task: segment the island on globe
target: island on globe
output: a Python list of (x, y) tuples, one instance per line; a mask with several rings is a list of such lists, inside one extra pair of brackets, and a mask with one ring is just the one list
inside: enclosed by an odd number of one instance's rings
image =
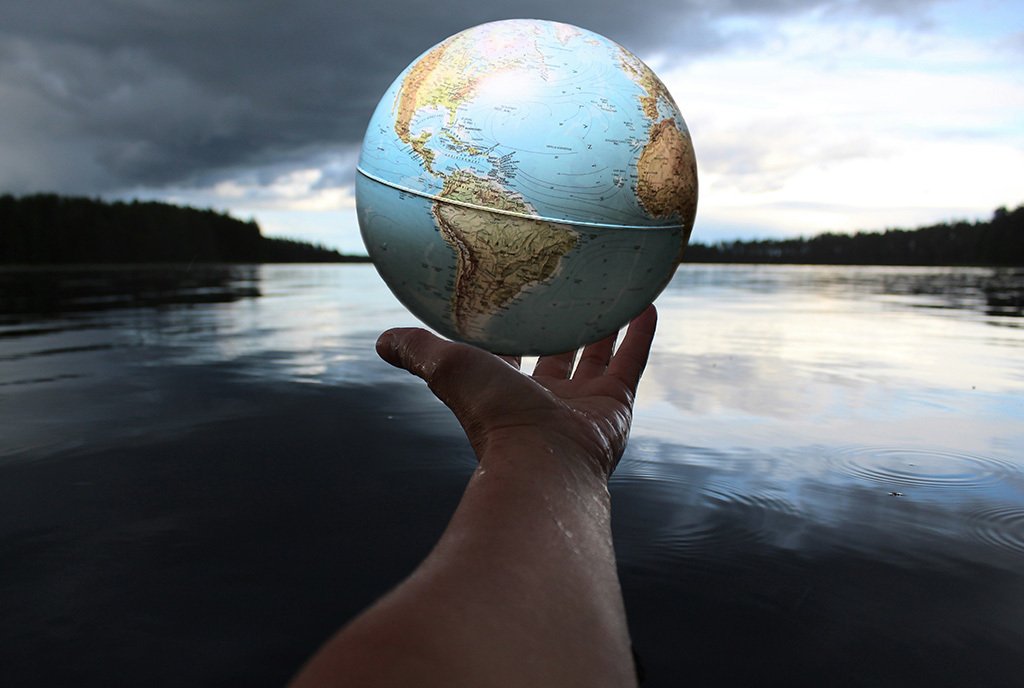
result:
[(356, 181), (357, 214), (363, 239), (374, 265), (394, 294), (414, 315), (441, 334), (501, 354), (540, 355), (573, 350), (615, 332), (652, 302), (672, 278), (693, 226), (697, 200), (696, 162), (689, 132), (677, 105), (660, 79), (637, 57), (606, 37), (567, 24), (537, 20), (505, 20), (481, 25), (458, 33), (426, 51), (396, 78), (373, 113), (363, 142)]

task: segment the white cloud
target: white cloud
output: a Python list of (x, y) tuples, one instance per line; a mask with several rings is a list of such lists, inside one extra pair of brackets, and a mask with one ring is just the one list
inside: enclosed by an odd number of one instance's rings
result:
[(354, 208), (341, 208), (320, 210), (258, 210), (254, 214), (263, 231), (263, 235), (299, 239), (328, 246), (349, 254), (361, 254), (365, 255), (366, 251), (361, 238)]
[(291, 210), (314, 211), (355, 207), (351, 185), (322, 186), (325, 176), (323, 169), (308, 167), (281, 173), (268, 181), (256, 179), (249, 175), (239, 178), (230, 178), (217, 183), (206, 193), (213, 198), (232, 205), (244, 204), (248, 207), (275, 210)]
[(230, 171), (204, 185), (187, 186), (135, 187), (119, 190), (113, 197), (149, 199), (227, 212), (236, 217), (256, 220), (265, 235), (291, 238), (323, 244), (350, 253), (364, 253), (356, 222), (353, 180), (355, 161), (358, 152), (353, 148), (336, 153), (309, 156), (301, 161)]
[[(720, 40), (715, 51), (696, 52), (683, 45), (673, 50), (640, 55), (655, 66), (675, 96), (693, 133), (702, 180), (695, 240), (758, 236), (774, 236), (917, 225), (945, 219), (986, 217), (996, 207), (1024, 202), (1018, 181), (1024, 173), (1024, 55), (1007, 4), (987, 2), (1002, 12), (1000, 21), (975, 17), (975, 7), (960, 0), (934, 6), (915, 23), (868, 14), (809, 10), (801, 14), (757, 13), (708, 23)], [(267, 234), (308, 239), (353, 251), (362, 250), (355, 219), (352, 187), (357, 149), (351, 142), (328, 154), (306, 144), (295, 150), (280, 149), (179, 187), (154, 186), (121, 193), (229, 210), (239, 216), (256, 218)]]
[(915, 224), (953, 217), (987, 216), (995, 206), (1024, 201), (1019, 181), (1024, 175), (1024, 81), (1018, 76), (1021, 58), (996, 47), (939, 32), (914, 34), (876, 22), (830, 25), (808, 17), (783, 24), (777, 38), (730, 55), (695, 62), (662, 75), (684, 113), (693, 135), (702, 179), (697, 239), (711, 240), (731, 234), (767, 236)]

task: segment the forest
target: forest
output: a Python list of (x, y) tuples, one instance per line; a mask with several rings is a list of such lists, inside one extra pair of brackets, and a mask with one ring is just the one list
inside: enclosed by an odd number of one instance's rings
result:
[(0, 264), (163, 263), (269, 263), (296, 262), (366, 262), (366, 257), (344, 255), (322, 246), (288, 239), (263, 237), (257, 222), (240, 220), (223, 213), (157, 202), (108, 202), (87, 198), (40, 194), (20, 197), (0, 195)]
[(942, 223), (915, 229), (889, 229), (883, 232), (860, 232), (853, 234), (825, 233), (810, 237), (779, 240), (736, 241), (711, 244), (691, 243), (684, 254), (684, 263), (754, 263), (888, 265), (985, 265), (1024, 266), (1024, 204), (1011, 211), (1001, 206), (988, 221)]
[[(345, 255), (323, 246), (287, 239), (264, 237), (256, 221), (243, 221), (220, 212), (153, 202), (108, 202), (89, 198), (41, 194), (19, 197), (0, 195), (0, 264), (167, 263), (368, 262), (368, 257)], [(826, 233), (806, 238), (722, 242), (711, 244), (692, 242), (685, 252), (684, 263), (758, 263), (884, 265), (1003, 265), (1024, 266), (1024, 204), (1013, 210), (998, 207), (989, 221), (955, 221), (913, 229), (889, 229), (882, 232)]]

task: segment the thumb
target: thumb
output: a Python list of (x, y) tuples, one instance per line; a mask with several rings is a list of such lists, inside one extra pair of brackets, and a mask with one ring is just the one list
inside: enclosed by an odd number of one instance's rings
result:
[(420, 328), (393, 328), (382, 333), (376, 343), (376, 351), (381, 358), (393, 366), (404, 369), (428, 382), (433, 378), (440, 359), (450, 343)]
[(515, 372), (515, 368), (508, 362), (473, 346), (447, 341), (421, 328), (396, 328), (384, 332), (377, 341), (376, 349), (381, 358), (392, 365), (404, 369), (425, 381), (433, 393), (462, 419), (486, 398), (487, 383), (506, 372)]

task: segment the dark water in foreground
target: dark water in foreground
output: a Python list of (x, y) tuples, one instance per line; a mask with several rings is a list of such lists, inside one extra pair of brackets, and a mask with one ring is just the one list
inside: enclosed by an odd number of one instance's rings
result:
[[(474, 463), (456, 423), (416, 380), (375, 360), (371, 344), (382, 328), (413, 322), (366, 266), (0, 271), (0, 686), (281, 686), (325, 637), (409, 572), (441, 532)], [(1024, 657), (1024, 271), (933, 269), (685, 266), (659, 300), (661, 326), (639, 399), (632, 442), (612, 484), (616, 546), (634, 640), (652, 686), (1020, 686)]]

